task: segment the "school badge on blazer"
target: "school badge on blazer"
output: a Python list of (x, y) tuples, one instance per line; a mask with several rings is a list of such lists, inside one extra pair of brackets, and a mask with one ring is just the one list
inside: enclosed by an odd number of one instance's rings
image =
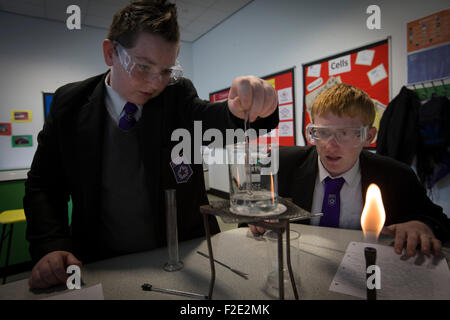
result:
[(174, 174), (176, 180), (178, 184), (181, 183), (185, 183), (189, 180), (193, 173), (193, 171), (190, 165), (185, 162), (187, 162), (183, 156), (180, 156), (170, 162), (170, 165)]

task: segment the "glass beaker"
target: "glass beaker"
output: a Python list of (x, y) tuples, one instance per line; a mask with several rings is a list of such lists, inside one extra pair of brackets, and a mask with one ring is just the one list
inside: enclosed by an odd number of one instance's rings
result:
[[(264, 235), (264, 239), (266, 240), (268, 265), (268, 273), (264, 290), (270, 296), (274, 298), (279, 298), (279, 285), (278, 262), (278, 234), (273, 231), (267, 231)], [(294, 230), (290, 230), (290, 259), (295, 282), (298, 293), (300, 290), (300, 253), (299, 249), (300, 243), (300, 234)], [(286, 232), (283, 232), (282, 236), (283, 246), (283, 280), (285, 293), (285, 297), (289, 299), (294, 297), (291, 280), (287, 266), (286, 243)]]
[(252, 141), (247, 148), (244, 142), (239, 143), (227, 146), (228, 165), (230, 185), (230, 210), (234, 213), (239, 214), (264, 215), (275, 210), (278, 204), (278, 176), (279, 148), (278, 144)]

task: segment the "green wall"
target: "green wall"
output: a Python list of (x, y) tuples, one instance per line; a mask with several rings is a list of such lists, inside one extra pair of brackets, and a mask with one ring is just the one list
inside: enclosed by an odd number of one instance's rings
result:
[[(25, 179), (16, 181), (0, 182), (0, 213), (6, 210), (19, 209), (23, 209), (23, 199), (25, 192)], [(31, 260), (28, 249), (28, 243), (25, 238), (26, 226), (26, 222), (22, 222), (20, 223), (15, 223), (14, 226), (13, 237), (11, 247), (11, 252), (9, 260), (9, 265), (27, 262)], [(0, 258), (0, 267), (4, 266), (6, 261), (7, 247), (8, 240), (4, 239), (3, 246)], [(70, 201), (69, 206), (69, 213), (71, 213), (72, 209), (72, 204)], [(69, 214), (69, 222), (72, 216)], [(9, 225), (6, 229), (9, 230)], [(0, 224), (1, 229), (3, 225)]]
[[(6, 210), (19, 209), (23, 209), (23, 202), (22, 202), (25, 191), (24, 180), (17, 181), (0, 182), (0, 213)], [(30, 261), (31, 259), (28, 250), (28, 243), (25, 239), (26, 222), (14, 223), (13, 237), (11, 247), (11, 252), (9, 260), (9, 265)], [(4, 266), (6, 259), (8, 238), (4, 240), (0, 260), (0, 267)], [(4, 225), (0, 225), (1, 229)], [(9, 226), (7, 226), (7, 230), (9, 230)]]

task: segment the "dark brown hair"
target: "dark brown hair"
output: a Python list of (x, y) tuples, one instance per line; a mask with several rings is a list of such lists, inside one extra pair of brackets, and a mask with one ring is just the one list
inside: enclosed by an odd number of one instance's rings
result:
[(159, 35), (169, 42), (178, 42), (180, 38), (179, 28), (177, 20), (177, 12), (175, 4), (170, 3), (165, 0), (139, 0), (131, 3), (122, 9), (114, 15), (107, 38), (112, 41), (116, 41), (126, 48), (130, 48), (135, 46), (136, 40), (141, 31)]

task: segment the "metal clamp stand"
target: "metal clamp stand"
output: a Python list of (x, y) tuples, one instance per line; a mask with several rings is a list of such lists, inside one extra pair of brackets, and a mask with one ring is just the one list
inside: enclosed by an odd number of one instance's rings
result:
[[(266, 217), (252, 217), (240, 216), (233, 214), (229, 211), (229, 201), (219, 201), (211, 202), (212, 205), (205, 205), (200, 207), (200, 212), (202, 213), (208, 249), (208, 253), (210, 262), (211, 276), (208, 299), (212, 299), (213, 292), (215, 281), (215, 267), (211, 239), (210, 229), (207, 215), (220, 216), (225, 223), (250, 223), (257, 226), (261, 226), (269, 230), (276, 232), (278, 237), (278, 263), (279, 285), (279, 299), (284, 301), (284, 284), (283, 261), (283, 246), (282, 235), (284, 231), (288, 236), (290, 232), (290, 220), (294, 218), (296, 220), (308, 219), (315, 216), (297, 206), (287, 199), (280, 199), (280, 202), (287, 206), (287, 211), (279, 216), (270, 218)], [(289, 274), (295, 298), (297, 301), (299, 297), (295, 282), (291, 264), (290, 249), (290, 237), (286, 236), (286, 260)], [(270, 223), (263, 221), (269, 219), (277, 219), (279, 222)]]

